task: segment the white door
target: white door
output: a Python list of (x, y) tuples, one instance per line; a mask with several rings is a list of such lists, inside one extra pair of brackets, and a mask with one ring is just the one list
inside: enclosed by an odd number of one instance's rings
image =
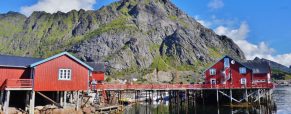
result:
[(246, 78), (241, 78), (241, 84), (244, 84), (245, 85), (247, 81)]

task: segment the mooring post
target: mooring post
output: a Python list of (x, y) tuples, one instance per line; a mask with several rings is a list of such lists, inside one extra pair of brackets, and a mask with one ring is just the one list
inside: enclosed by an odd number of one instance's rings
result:
[(8, 110), (10, 97), (10, 90), (7, 90), (6, 94), (6, 98), (4, 104), (4, 113), (7, 114), (8, 114)]
[(33, 89), (31, 92), (30, 103), (30, 105), (29, 114), (34, 114), (35, 98), (35, 92)]

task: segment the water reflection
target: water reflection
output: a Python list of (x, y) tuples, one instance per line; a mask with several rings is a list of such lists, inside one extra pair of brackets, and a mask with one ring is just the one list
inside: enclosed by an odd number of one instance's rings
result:
[(218, 108), (214, 105), (195, 105), (195, 104), (191, 102), (187, 104), (186, 102), (177, 103), (161, 102), (156, 102), (152, 104), (142, 103), (137, 104), (133, 105), (127, 107), (124, 113), (125, 114), (291, 114), (291, 87), (279, 87), (273, 90), (273, 99), (276, 105), (276, 109), (270, 104), (263, 105), (255, 107), (247, 108), (231, 108), (227, 106), (221, 106)]
[(291, 114), (291, 87), (279, 87), (275, 89), (273, 93), (274, 93), (273, 96), (273, 98), (276, 104), (277, 108), (277, 114)]
[(123, 113), (128, 114), (271, 114), (275, 113), (270, 106), (264, 106), (264, 105), (256, 107), (248, 108), (231, 108), (227, 106), (220, 106), (218, 109), (216, 106), (210, 105), (204, 105), (206, 106), (200, 105), (196, 105), (193, 103), (189, 103), (183, 102), (175, 104), (175, 103), (162, 102), (162, 103), (149, 104), (145, 103), (141, 103), (133, 105), (127, 107), (126, 111)]

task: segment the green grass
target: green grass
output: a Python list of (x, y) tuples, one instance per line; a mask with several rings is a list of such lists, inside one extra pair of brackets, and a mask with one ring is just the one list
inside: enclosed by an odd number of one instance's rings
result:
[(211, 57), (217, 59), (222, 57), (223, 55), (223, 54), (219, 52), (216, 48), (208, 48), (210, 58)]
[(178, 17), (174, 15), (170, 15), (169, 18), (170, 19), (173, 21), (177, 21)]

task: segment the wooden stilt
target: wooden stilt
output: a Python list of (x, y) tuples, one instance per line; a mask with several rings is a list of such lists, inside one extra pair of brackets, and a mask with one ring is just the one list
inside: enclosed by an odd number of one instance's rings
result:
[(78, 112), (80, 104), (79, 101), (79, 91), (77, 91), (76, 102), (76, 109)]
[(64, 97), (64, 92), (60, 92), (60, 105), (63, 106), (65, 104), (63, 103)]
[(29, 114), (34, 114), (35, 100), (35, 91), (32, 90), (31, 93), (30, 101), (30, 105)]
[(246, 102), (248, 102), (248, 93), (246, 88), (245, 90), (245, 95), (246, 99), (245, 97)]
[(261, 103), (260, 98), (261, 100), (260, 96), (261, 98), (259, 88), (257, 92), (258, 94), (258, 101), (260, 106)]
[(25, 111), (29, 111), (29, 110), (30, 106), (29, 108), (30, 104), (30, 91), (27, 91), (26, 93), (25, 106)]
[(56, 98), (57, 96), (56, 101), (56, 102), (60, 102), (60, 94), (59, 96), (60, 92), (58, 90), (56, 96), (57, 94)]
[(218, 88), (216, 91), (217, 103), (217, 107), (219, 107), (219, 99)]
[(232, 94), (232, 89), (230, 89), (230, 106), (232, 106), (232, 101), (233, 97)]
[(204, 106), (205, 104), (204, 97), (203, 90), (201, 90), (202, 100)]
[(66, 99), (67, 101), (67, 91), (64, 91), (64, 95), (63, 104), (64, 109), (65, 108), (67, 104)]
[(72, 103), (73, 101), (73, 92), (71, 90), (70, 95), (70, 101), (68, 102)]
[(0, 99), (0, 105), (3, 105), (4, 92), (4, 90), (1, 90)]
[(6, 94), (6, 98), (4, 104), (4, 113), (7, 114), (8, 114), (8, 110), (10, 97), (10, 90), (7, 90)]

